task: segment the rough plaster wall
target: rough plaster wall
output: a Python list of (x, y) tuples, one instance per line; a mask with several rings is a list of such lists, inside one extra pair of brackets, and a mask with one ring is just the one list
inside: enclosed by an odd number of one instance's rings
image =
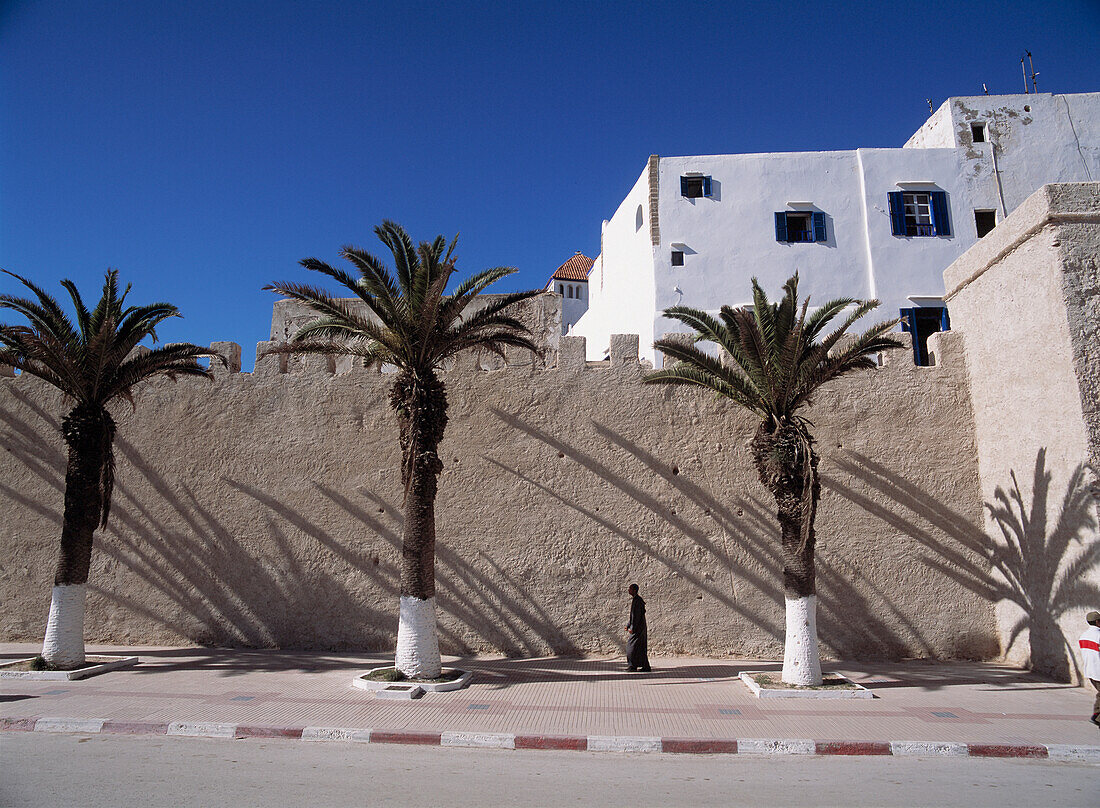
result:
[[(990, 504), (985, 527), (1000, 548), (1001, 572), (991, 596), (998, 601), (998, 621), (1005, 658), (1064, 679), (1077, 679), (1076, 639), (1084, 628), (1084, 612), (1100, 605), (1100, 534), (1097, 530), (1096, 501), (1089, 496), (1090, 475), (1082, 467), (1090, 453), (1086, 416), (1095, 430), (1097, 381), (1097, 247), (1100, 242), (1100, 185), (1080, 184), (1045, 187), (1036, 193), (999, 227), (945, 272), (953, 327), (963, 336), (974, 410), (983, 499)], [(1059, 221), (1065, 214), (1075, 217), (1092, 208), (1093, 221)]]
[[(1066, 308), (1074, 363), (1089, 448), (1090, 461), (1096, 469), (1100, 469), (1100, 184), (1093, 184), (1087, 206), (1094, 215), (1090, 220), (1059, 223), (1057, 237), (1059, 251), (1058, 262), (1065, 268), (1062, 274), (1063, 292)], [(1056, 193), (1062, 189), (1076, 190), (1076, 186), (1057, 186), (1050, 191)]]
[(950, 101), (956, 140), (959, 146), (975, 154), (983, 144), (973, 144), (970, 123), (980, 121), (987, 123), (987, 139), (996, 147), (1006, 206), (1009, 214), (1036, 190), (1046, 184), (1092, 181), (1100, 179), (1097, 160), (1100, 150), (1100, 93), (1060, 95), (1041, 93), (1025, 95), (956, 97)]
[[(643, 387), (632, 339), (615, 338), (610, 363), (585, 364), (582, 340), (565, 337), (554, 368), (511, 367), (495, 372), (473, 371), (471, 359), (446, 375), (451, 419), (441, 449), (438, 567), (441, 639), (444, 652), (497, 651), (518, 654), (621, 651), (629, 581), (637, 581), (647, 599), (653, 652), (781, 656), (784, 612), (773, 505), (753, 473), (747, 447), (754, 419), (696, 391)], [(386, 398), (389, 376), (358, 370), (332, 376), (314, 363), (280, 375), (271, 357), (253, 373), (151, 385), (138, 394), (136, 411), (119, 406), (118, 476), (111, 526), (98, 535), (85, 632), (89, 641), (392, 650), (397, 624), (397, 566), (401, 516), (397, 432)], [(989, 657), (998, 653), (992, 609), (982, 595), (988, 568), (982, 556), (975, 450), (962, 361), (948, 338), (940, 349), (940, 367), (916, 369), (902, 350), (885, 366), (825, 389), (811, 411), (822, 456), (823, 498), (818, 519), (819, 627), (825, 653), (841, 656)], [(64, 458), (57, 425), (65, 409), (57, 396), (29, 378), (0, 380), (0, 432), (5, 460), (0, 499), (5, 518), (0, 526), (0, 638), (37, 639), (44, 628), (61, 519)]]

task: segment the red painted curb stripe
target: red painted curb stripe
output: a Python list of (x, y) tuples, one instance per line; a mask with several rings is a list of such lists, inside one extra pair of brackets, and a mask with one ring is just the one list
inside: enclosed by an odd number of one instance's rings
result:
[(737, 740), (676, 739), (662, 738), (662, 751), (666, 753), (725, 754), (736, 754), (738, 750)]
[(970, 756), (985, 757), (1030, 758), (1048, 758), (1048, 752), (1045, 746), (1019, 745), (993, 744), (968, 744), (968, 751)]
[(441, 745), (441, 733), (394, 731), (378, 731), (372, 730), (370, 734), (370, 743), (379, 743), (434, 745)]
[(235, 738), (268, 738), (301, 740), (303, 728), (240, 725), (236, 729)]
[(30, 717), (26, 718), (0, 718), (0, 729), (10, 731), (33, 731), (35, 724), (39, 719), (36, 717)]
[(891, 745), (887, 742), (855, 741), (816, 741), (815, 746), (815, 754), (821, 755), (892, 755)]
[(587, 737), (577, 736), (516, 735), (514, 739), (516, 749), (535, 749), (581, 751), (587, 751)]
[(168, 723), (137, 722), (111, 721), (106, 721), (99, 732), (106, 734), (143, 734), (166, 735), (169, 725)]

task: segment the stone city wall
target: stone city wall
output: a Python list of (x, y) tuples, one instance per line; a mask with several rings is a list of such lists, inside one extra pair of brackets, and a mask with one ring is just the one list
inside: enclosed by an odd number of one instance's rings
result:
[(1078, 638), (1086, 628), (1085, 613), (1100, 608), (1100, 532), (1097, 528), (1096, 471), (1100, 466), (1100, 183), (1070, 183), (1044, 186), (945, 271), (946, 299), (967, 366), (974, 413), (982, 500), (988, 503), (985, 528), (995, 563), (989, 597), (995, 604), (1001, 644), (1006, 659), (1064, 680), (1080, 680)]
[[(756, 426), (753, 417), (700, 391), (642, 386), (637, 337), (616, 336), (607, 362), (586, 363), (583, 338), (562, 336), (539, 361), (515, 354), (507, 366), (467, 356), (444, 374), (450, 405), (438, 504), (438, 596), (442, 647), (446, 653), (615, 653), (623, 647), (628, 582), (638, 582), (648, 603), (651, 649), (656, 653), (781, 657), (784, 613), (774, 505), (753, 472), (747, 445)], [(391, 376), (344, 364), (268, 357), (251, 374), (218, 370), (217, 379), (153, 383), (118, 408), (117, 477), (110, 527), (97, 533), (86, 629), (87, 641), (143, 644), (200, 644), (308, 649), (393, 649), (397, 624), (397, 566), (402, 507), (397, 429), (386, 399)], [(963, 359), (950, 332), (935, 345), (938, 367), (915, 368), (908, 350), (892, 353), (883, 367), (832, 384), (810, 410), (822, 456), (823, 496), (818, 518), (819, 630), (825, 654), (842, 657), (992, 658), (999, 652), (985, 557), (975, 440)], [(0, 640), (38, 640), (44, 631), (61, 522), (65, 457), (58, 427), (66, 408), (56, 392), (23, 375), (0, 380), (0, 512)], [(542, 311), (544, 334), (557, 338), (551, 307)], [(219, 342), (218, 347), (239, 357), (237, 346)], [(284, 309), (273, 330), (287, 323)]]

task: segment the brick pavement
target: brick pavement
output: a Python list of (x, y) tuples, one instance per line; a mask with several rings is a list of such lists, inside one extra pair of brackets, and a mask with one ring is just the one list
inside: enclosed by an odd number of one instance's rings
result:
[[(583, 658), (447, 658), (447, 663), (476, 671), (470, 688), (452, 693), (429, 693), (416, 701), (387, 701), (352, 686), (353, 677), (369, 668), (392, 663), (386, 655), (170, 648), (89, 647), (89, 653), (125, 653), (140, 656), (140, 666), (79, 681), (0, 680), (0, 729), (358, 740), (458, 745), (634, 751), (820, 754), (955, 754), (1038, 757), (1100, 761), (1100, 731), (1087, 721), (1092, 694), (1005, 666), (973, 663), (835, 663), (825, 665), (874, 690), (875, 700), (811, 701), (755, 698), (735, 676), (741, 670), (780, 670), (778, 663), (690, 658), (655, 659), (650, 674), (628, 674), (619, 660)], [(0, 657), (12, 659), (37, 653), (38, 645), (0, 643)]]

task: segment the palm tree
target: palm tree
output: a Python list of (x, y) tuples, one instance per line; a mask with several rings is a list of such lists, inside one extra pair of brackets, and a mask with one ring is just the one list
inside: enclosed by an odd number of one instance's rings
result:
[[(815, 547), (814, 523), (820, 492), (817, 455), (809, 421), (800, 413), (820, 386), (848, 372), (876, 367), (875, 354), (902, 345), (887, 333), (898, 323), (897, 319), (875, 325), (861, 335), (842, 340), (850, 326), (879, 305), (877, 300), (863, 301), (847, 298), (832, 300), (808, 315), (809, 297), (798, 308), (797, 273), (784, 284), (784, 298), (777, 304), (770, 303), (756, 279), (752, 278), (753, 306), (736, 309), (723, 305), (719, 318), (686, 306), (672, 307), (663, 313), (696, 331), (691, 343), (672, 338), (657, 340), (654, 347), (677, 362), (644, 378), (647, 383), (694, 385), (710, 389), (762, 419), (749, 447), (760, 479), (775, 499), (781, 534), (786, 620), (783, 681), (795, 685), (818, 685), (822, 681), (816, 630)], [(842, 323), (822, 338), (827, 326), (848, 307), (854, 307)], [(722, 356), (715, 358), (697, 347), (700, 342), (715, 342)]]
[(136, 385), (155, 376), (212, 376), (196, 359), (203, 356), (225, 359), (207, 348), (180, 342), (144, 352), (134, 350), (147, 335), (156, 343), (155, 327), (170, 317), (180, 316), (175, 306), (162, 302), (123, 308), (130, 285), (119, 295), (117, 270), (107, 270), (101, 299), (90, 313), (72, 280), (60, 282), (72, 298), (76, 326), (53, 297), (28, 280), (5, 270), (33, 293), (37, 300), (0, 294), (0, 308), (16, 311), (29, 321), (29, 326), (0, 325), (0, 361), (55, 386), (75, 404), (62, 421), (61, 432), (68, 448), (62, 533), (42, 656), (51, 667), (70, 669), (82, 666), (85, 660), (83, 636), (85, 593), (91, 563), (94, 530), (107, 526), (114, 480), (113, 440), (117, 429), (107, 406), (120, 397), (134, 406), (133, 390)]
[(447, 423), (446, 387), (437, 374), (445, 362), (466, 349), (482, 349), (503, 356), (506, 346), (538, 352), (527, 327), (507, 312), (514, 304), (540, 294), (541, 290), (504, 294), (482, 305), (474, 299), (492, 283), (517, 271), (507, 266), (484, 270), (464, 281), (449, 295), (443, 293), (455, 268), (454, 241), (448, 246), (442, 236), (416, 247), (398, 224), (387, 221), (373, 231), (393, 255), (396, 278), (379, 259), (359, 248), (345, 245), (340, 254), (356, 267), (356, 276), (313, 258), (301, 260), (302, 267), (331, 277), (351, 292), (356, 300), (337, 299), (321, 288), (281, 281), (264, 288), (307, 304), (320, 317), (299, 330), (290, 342), (274, 349), (270, 353), (342, 355), (360, 358), (366, 366), (388, 364), (398, 368), (389, 398), (399, 424), (405, 506), (401, 556), (399, 622), (395, 667), (408, 677), (434, 678), (441, 674), (435, 612), (435, 502), (438, 476), (443, 466), (436, 452)]

